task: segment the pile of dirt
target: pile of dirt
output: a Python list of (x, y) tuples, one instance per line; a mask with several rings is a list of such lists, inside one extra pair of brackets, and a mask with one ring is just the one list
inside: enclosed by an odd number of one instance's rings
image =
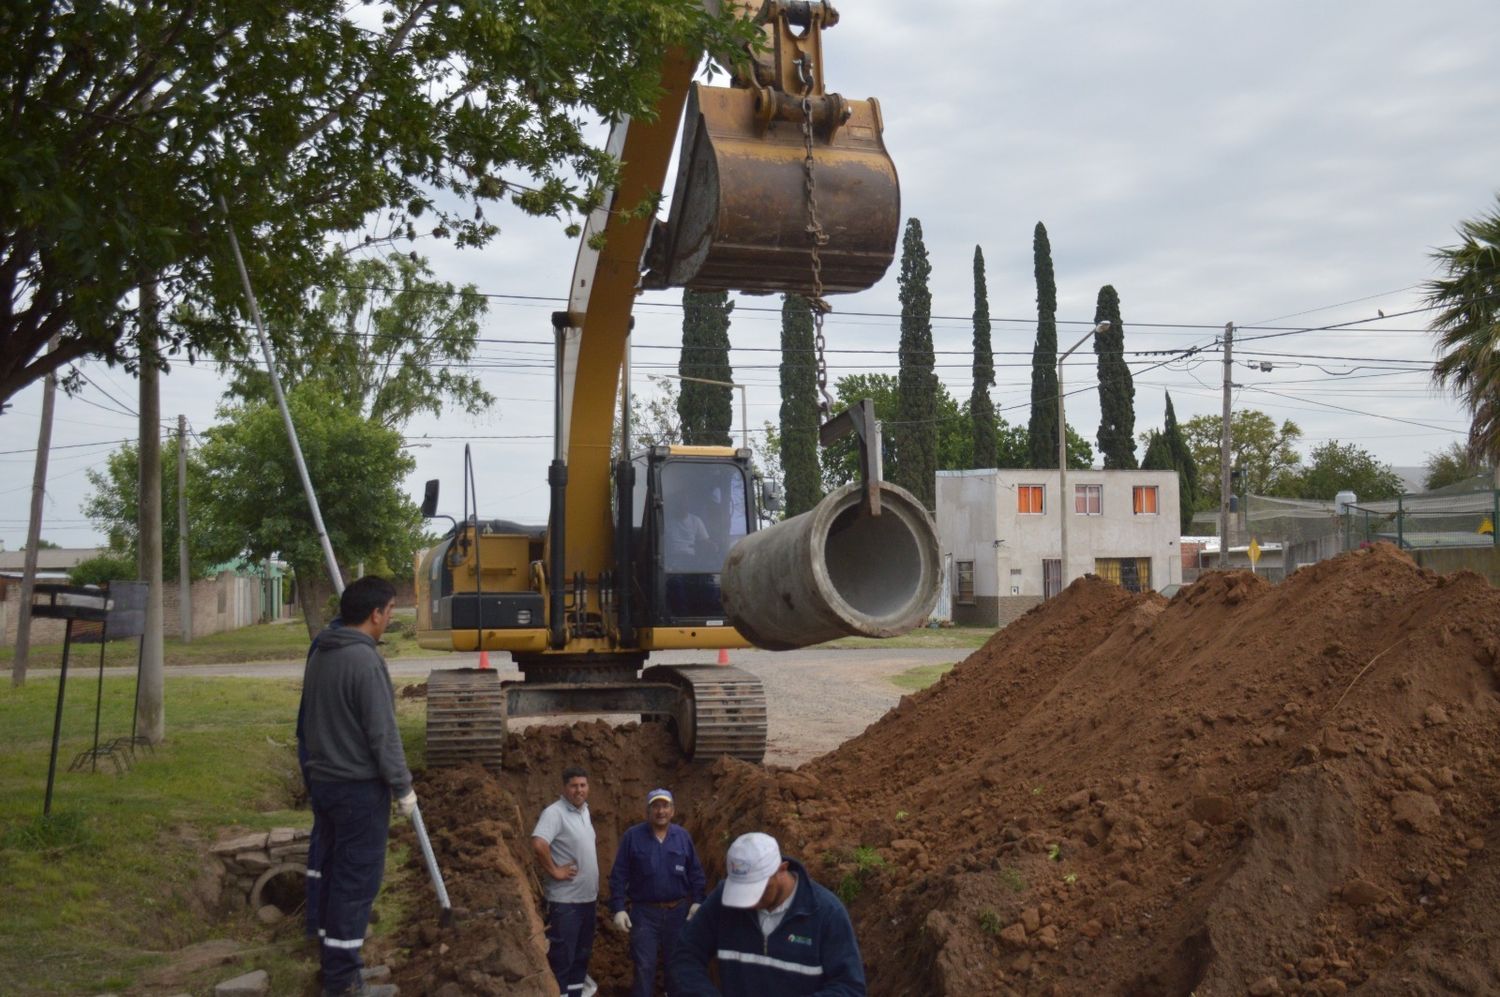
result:
[(931, 689), (906, 699), (861, 736), (791, 774), (724, 769), (707, 830), (767, 827), (849, 899), (875, 994), (1041, 993), (1063, 994), (1500, 993), (1500, 935), (1490, 929), (1500, 909), (1492, 835), (1500, 768), (1497, 764), (1500, 593), (1472, 573), (1437, 577), (1385, 545), (1302, 570), (1278, 587), (1242, 573), (1212, 574), (1171, 600), (1130, 594), (1091, 577), (1004, 630)]
[[(536, 730), (512, 741), (500, 777), (445, 773), (419, 792), (443, 813), (443, 853), (483, 852), (490, 834), (516, 872), (476, 864), (453, 878), (502, 874), (526, 884), (525, 837), (538, 809), (555, 798), (560, 767), (578, 760), (594, 773), (593, 809), (606, 872), (620, 831), (640, 817), (643, 792), (657, 781), (681, 790), (679, 809), (714, 880), (734, 834), (766, 829), (850, 904), (874, 994), (1431, 994), (1500, 992), (1500, 870), (1493, 857), (1500, 734), (1500, 593), (1474, 574), (1435, 576), (1386, 545), (1304, 569), (1277, 587), (1244, 573), (1211, 574), (1169, 602), (1087, 578), (1003, 630), (930, 689), (907, 698), (858, 738), (793, 772), (729, 762), (682, 766), (664, 730), (598, 724)], [(444, 993), (435, 981), (457, 982), (465, 993), (508, 993), (477, 955), (480, 933), (493, 945), (495, 917), (513, 916), (507, 944), (538, 946), (534, 885), (486, 900), (498, 887), (486, 879), (481, 895), (454, 902), (489, 911), (449, 938), (423, 942), (399, 976), (416, 993)], [(629, 970), (619, 937), (602, 930), (594, 971), (604, 994), (623, 993)], [(485, 785), (483, 805), (470, 817), (448, 811), (449, 778)]]

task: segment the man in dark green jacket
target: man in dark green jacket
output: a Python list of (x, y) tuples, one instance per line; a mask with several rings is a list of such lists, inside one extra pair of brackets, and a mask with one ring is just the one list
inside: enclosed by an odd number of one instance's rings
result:
[(371, 907), (381, 885), (393, 798), (405, 817), (415, 810), (416, 799), (395, 718), (393, 685), (377, 646), (391, 620), (395, 602), (395, 589), (385, 580), (369, 575), (350, 584), (341, 595), (339, 616), (343, 625), (320, 633), (305, 670), (301, 711), (310, 798), (326, 844), (319, 901), (320, 953), (325, 996), (393, 997), (394, 986), (370, 986), (361, 979), (361, 951)]
[[(687, 922), (671, 962), (674, 997), (810, 997), (863, 997), (866, 991), (862, 961), (847, 910), (833, 893), (813, 881), (799, 861), (783, 858), (774, 837), (754, 831), (735, 840), (726, 856), (727, 876)], [(722, 990), (714, 987), (708, 975), (709, 962), (717, 958)]]

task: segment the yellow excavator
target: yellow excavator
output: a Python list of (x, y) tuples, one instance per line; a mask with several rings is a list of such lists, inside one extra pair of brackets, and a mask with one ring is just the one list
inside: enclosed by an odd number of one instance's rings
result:
[[(908, 492), (880, 480), (878, 428), (868, 401), (824, 423), (823, 442), (853, 432), (860, 446), (861, 480), (833, 492), (812, 510), (761, 530), (762, 512), (776, 508), (776, 493), (759, 480), (748, 450), (714, 446), (653, 446), (630, 455), (628, 344), (633, 302), (643, 287), (797, 293), (812, 301), (820, 335), (825, 294), (865, 290), (881, 278), (894, 256), (900, 223), (899, 188), (876, 100), (850, 100), (823, 89), (822, 31), (837, 23), (828, 3), (753, 0), (737, 5), (759, 25), (766, 44), (750, 51), (725, 88), (691, 82), (698, 58), (670, 52), (662, 65), (663, 94), (652, 119), (620, 121), (611, 131), (608, 149), (622, 164), (618, 186), (586, 222), (565, 310), (552, 315), (556, 346), (554, 456), (548, 474), (552, 502), (546, 527), (481, 518), (467, 466), (463, 515), (444, 540), (417, 558), (418, 642), (432, 649), (510, 651), (523, 679), (501, 683), (492, 669), (442, 669), (428, 681), (427, 760), (432, 767), (475, 761), (498, 767), (509, 716), (630, 713), (668, 721), (689, 758), (728, 755), (759, 762), (766, 746), (766, 701), (760, 680), (740, 668), (707, 664), (644, 667), (653, 650), (803, 647), (848, 634), (894, 636), (924, 622), (939, 586), (936, 533), (925, 509)], [(622, 211), (663, 189), (679, 118), (683, 121), (677, 177), (666, 221)], [(614, 458), (614, 407), (624, 369), (623, 450)], [(424, 495), (423, 515), (437, 515), (437, 481)]]

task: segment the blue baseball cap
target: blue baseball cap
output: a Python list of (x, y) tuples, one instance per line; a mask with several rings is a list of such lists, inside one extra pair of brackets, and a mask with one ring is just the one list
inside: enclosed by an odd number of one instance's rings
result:
[(650, 791), (647, 796), (647, 806), (659, 799), (664, 799), (675, 806), (673, 795), (670, 790), (663, 788), (657, 788)]

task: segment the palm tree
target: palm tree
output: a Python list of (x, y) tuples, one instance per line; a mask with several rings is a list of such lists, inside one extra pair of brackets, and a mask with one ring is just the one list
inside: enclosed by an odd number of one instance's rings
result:
[(1446, 275), (1426, 283), (1427, 301), (1438, 309), (1429, 326), (1438, 338), (1439, 357), (1434, 366), (1434, 381), (1456, 392), (1471, 412), (1470, 448), (1497, 466), (1497, 487), (1500, 487), (1500, 196), (1494, 207), (1485, 215), (1462, 222), (1457, 230), (1462, 240), (1458, 245), (1439, 248), (1433, 255)]

